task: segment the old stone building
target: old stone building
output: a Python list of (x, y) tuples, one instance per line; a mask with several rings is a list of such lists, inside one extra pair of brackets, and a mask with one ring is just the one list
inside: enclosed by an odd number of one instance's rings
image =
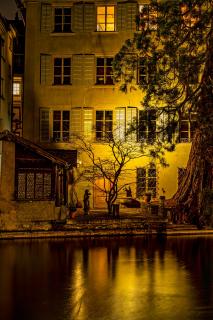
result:
[[(60, 150), (64, 152), (73, 148), (72, 134), (80, 134), (94, 142), (98, 154), (103, 155), (106, 151), (107, 147), (104, 141), (105, 133), (113, 131), (114, 127), (119, 125), (125, 131), (132, 122), (142, 117), (144, 108), (141, 104), (142, 91), (138, 90), (125, 94), (119, 90), (119, 85), (114, 84), (112, 76), (112, 60), (127, 38), (131, 38), (136, 29), (135, 17), (142, 6), (147, 5), (146, 1), (100, 1), (78, 1), (66, 0), (62, 1), (52, 0), (23, 0), (26, 11), (26, 33), (24, 99), (23, 132), (24, 137), (36, 143), (40, 143), (46, 149)], [(190, 148), (190, 141), (193, 131), (188, 119), (181, 119), (179, 129), (179, 142), (174, 152), (165, 155), (170, 166), (162, 169), (158, 164), (149, 166), (149, 159), (134, 159), (129, 166), (133, 170), (129, 181), (133, 187), (133, 197), (142, 198), (146, 191), (151, 191), (154, 198), (158, 197), (164, 188), (167, 199), (172, 196), (178, 187), (178, 179), (183, 171), (186, 164)], [(92, 206), (97, 208), (105, 206), (103, 194), (96, 188), (85, 182), (78, 186), (78, 197), (82, 199), (84, 190), (89, 187), (92, 194)], [(139, 65), (137, 77), (138, 82), (146, 79), (149, 71)], [(78, 166), (83, 165), (86, 160), (83, 154), (78, 154)], [(132, 144), (137, 144), (137, 135), (132, 136)], [(152, 120), (154, 127), (157, 120), (156, 115), (152, 115)], [(149, 127), (147, 126), (144, 134), (149, 138)]]

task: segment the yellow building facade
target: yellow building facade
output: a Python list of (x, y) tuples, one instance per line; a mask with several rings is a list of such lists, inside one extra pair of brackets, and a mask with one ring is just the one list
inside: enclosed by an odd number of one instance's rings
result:
[[(26, 33), (24, 95), (23, 130), (24, 137), (48, 149), (71, 150), (74, 145), (72, 135), (79, 134), (93, 141), (96, 151), (101, 157), (107, 154), (107, 145), (104, 141), (104, 135), (118, 125), (126, 130), (131, 121), (137, 120), (144, 109), (141, 103), (142, 93), (140, 89), (124, 94), (119, 89), (119, 85), (113, 83), (111, 62), (113, 58), (127, 39), (131, 38), (136, 30), (135, 18), (140, 9), (140, 5), (147, 5), (146, 1), (76, 1), (24, 0), (24, 5), (26, 9)], [(192, 133), (188, 119), (182, 119), (179, 128), (180, 143), (178, 143), (174, 152), (166, 153), (166, 159), (169, 164), (168, 168), (162, 168), (157, 164), (149, 167), (149, 159), (140, 158), (129, 163), (129, 167), (132, 171), (128, 181), (131, 186), (133, 198), (143, 199), (145, 192), (151, 191), (154, 198), (158, 198), (164, 190), (166, 198), (170, 198), (178, 188), (178, 180), (183, 172), (186, 165), (190, 149), (190, 141)], [(89, 188), (92, 195), (92, 207), (96, 208), (105, 206), (103, 195), (87, 182), (82, 183), (77, 186), (78, 199), (82, 200), (85, 188)], [(87, 161), (85, 155), (79, 152), (78, 157), (79, 170)], [(137, 144), (137, 134), (132, 140), (132, 144)], [(136, 78), (138, 79), (147, 75), (140, 73)], [(147, 138), (150, 133), (146, 131)], [(153, 121), (158, 121), (154, 116)]]

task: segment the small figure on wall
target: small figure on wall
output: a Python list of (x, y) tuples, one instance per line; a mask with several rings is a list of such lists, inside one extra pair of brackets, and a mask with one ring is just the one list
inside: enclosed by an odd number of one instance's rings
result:
[(86, 189), (84, 195), (84, 200), (83, 198), (84, 206), (84, 214), (87, 215), (89, 214), (90, 205), (89, 200), (89, 196), (92, 194), (90, 194), (88, 189)]
[(125, 189), (124, 189), (126, 193), (126, 197), (132, 197), (132, 191), (130, 186), (127, 187), (129, 188), (125, 187)]

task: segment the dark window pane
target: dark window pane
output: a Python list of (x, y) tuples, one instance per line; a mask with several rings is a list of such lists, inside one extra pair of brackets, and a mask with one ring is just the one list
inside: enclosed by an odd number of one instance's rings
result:
[(66, 76), (65, 78), (64, 76), (63, 84), (65, 85), (69, 85), (71, 83), (70, 78), (70, 76)]
[(60, 131), (60, 121), (54, 121), (53, 124), (53, 131)]
[(62, 8), (55, 8), (55, 15), (62, 15)]
[(104, 58), (97, 58), (97, 66), (104, 66)]
[(96, 139), (99, 140), (103, 138), (103, 133), (101, 132), (97, 132), (96, 130)]
[(106, 84), (110, 85), (113, 84), (113, 78), (111, 77), (106, 77)]
[(64, 24), (70, 24), (71, 22), (71, 16), (65, 16), (64, 19)]
[(64, 15), (71, 15), (71, 8), (64, 8)]
[(61, 112), (59, 111), (54, 111), (53, 114), (53, 120), (61, 120)]
[(62, 66), (62, 59), (60, 58), (55, 58), (54, 61), (54, 65), (57, 66)]
[(113, 118), (113, 112), (111, 111), (106, 111), (105, 114), (105, 119), (108, 120), (112, 120)]
[(56, 67), (55, 65), (54, 70), (54, 75), (61, 75), (62, 71), (62, 68), (60, 67)]
[(69, 131), (69, 121), (64, 121), (63, 124), (63, 131)]
[(60, 85), (61, 83), (61, 77), (54, 77), (54, 84), (56, 85)]
[(69, 120), (70, 114), (70, 112), (68, 111), (63, 111), (63, 120)]
[(62, 25), (55, 25), (54, 32), (62, 32)]
[(62, 24), (62, 16), (55, 16), (55, 22), (56, 26), (58, 23), (59, 25)]
[(106, 62), (107, 66), (112, 66), (113, 58), (106, 58)]
[(99, 120), (103, 120), (104, 116), (104, 111), (96, 111), (96, 119)]
[(103, 131), (103, 122), (97, 121), (96, 122), (96, 131)]
[(69, 58), (64, 58), (64, 66), (70, 66), (71, 64), (71, 59)]
[(104, 77), (104, 67), (97, 67), (97, 75), (103, 75)]
[(65, 32), (71, 32), (71, 24), (65, 24), (63, 30)]

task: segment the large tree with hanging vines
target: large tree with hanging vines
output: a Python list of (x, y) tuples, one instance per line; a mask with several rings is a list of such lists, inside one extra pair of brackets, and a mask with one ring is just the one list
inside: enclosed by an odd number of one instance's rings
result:
[(186, 212), (191, 220), (198, 220), (205, 212), (208, 205), (212, 200), (213, 124), (213, 15), (213, 0), (151, 0), (149, 6), (142, 6), (141, 12), (136, 18), (139, 31), (134, 34), (133, 38), (127, 40), (115, 58), (113, 67), (115, 79), (120, 82), (120, 88), (127, 93), (134, 86), (135, 78), (135, 70), (139, 67), (142, 60), (142, 67), (150, 73), (145, 82), (143, 78), (139, 87), (144, 92), (142, 104), (147, 109), (157, 108), (167, 114), (167, 125), (161, 129), (171, 133), (174, 132), (177, 125), (176, 114), (196, 114), (196, 128), (185, 174), (179, 187), (173, 198), (177, 207)]

